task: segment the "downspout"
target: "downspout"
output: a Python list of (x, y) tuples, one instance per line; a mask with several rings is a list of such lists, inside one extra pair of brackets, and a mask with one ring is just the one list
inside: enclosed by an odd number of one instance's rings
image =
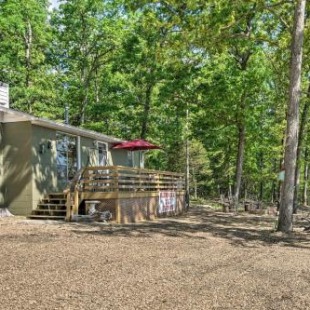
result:
[(80, 166), (82, 166), (81, 161), (81, 137), (79, 136), (77, 136), (77, 141), (76, 139), (77, 147), (76, 145), (77, 153), (77, 168), (78, 172), (82, 167)]

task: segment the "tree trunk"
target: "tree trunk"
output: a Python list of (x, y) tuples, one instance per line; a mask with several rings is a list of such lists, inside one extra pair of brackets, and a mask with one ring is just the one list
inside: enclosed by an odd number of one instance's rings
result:
[(293, 225), (292, 217), (293, 211), (294, 190), (295, 182), (295, 174), (298, 140), (299, 104), (300, 96), (301, 78), (302, 56), (303, 32), (304, 26), (305, 6), (306, 0), (298, 0), (296, 6), (294, 18), (294, 26), (292, 38), (290, 74), (289, 96), (287, 120), (286, 138), (284, 162), (285, 170), (285, 177), (283, 185), (283, 194), (281, 199), (278, 225), (277, 230), (283, 232), (288, 232), (292, 231)]
[(198, 195), (197, 180), (195, 176), (193, 178), (194, 192), (194, 199), (196, 199), (197, 201)]
[[(237, 117), (238, 139), (238, 148), (236, 170), (235, 183), (233, 201), (233, 208), (236, 213), (238, 208), (241, 183), (242, 177), (244, 156), (245, 142), (245, 134), (246, 130), (245, 125), (245, 111), (246, 107), (245, 103), (247, 96), (247, 92), (245, 88), (241, 96), (240, 105), (238, 108)], [(238, 65), (240, 70), (245, 71), (247, 70), (247, 65), (252, 53), (251, 48), (245, 51), (241, 51), (233, 47), (232, 50), (234, 50), (233, 55)], [(247, 16), (246, 26), (244, 30), (245, 36), (249, 38), (252, 32), (252, 22), (254, 18), (255, 14), (256, 3), (252, 7), (251, 13)]]
[(243, 123), (238, 126), (239, 135), (238, 133), (238, 137), (239, 138), (238, 147), (237, 160), (236, 171), (235, 184), (233, 201), (234, 207), (234, 211), (236, 211), (237, 213), (238, 208), (239, 200), (241, 185), (243, 166), (244, 159), (245, 139), (245, 124)]
[[(261, 177), (263, 175), (264, 161), (264, 159), (263, 152), (259, 152), (259, 160), (258, 164)], [(259, 201), (262, 201), (264, 196), (264, 183), (262, 179), (259, 184)]]
[(275, 185), (275, 181), (273, 180), (271, 184), (270, 198), (270, 202), (273, 204), (274, 203), (276, 199), (275, 200), (276, 193), (276, 189), (275, 191), (276, 186)]
[[(299, 130), (298, 137), (298, 143), (296, 160), (295, 179), (294, 199), (293, 208), (293, 213), (295, 214), (297, 213), (298, 205), (298, 197), (300, 178), (300, 163), (301, 159), (302, 149), (305, 133), (307, 129), (307, 123), (310, 105), (310, 100), (306, 100), (305, 104), (304, 105), (301, 117)], [(308, 89), (308, 97), (309, 99), (310, 88), (310, 84), (309, 82)]]
[(32, 39), (32, 28), (31, 24), (29, 20), (27, 20), (27, 23), (25, 32), (24, 36), (25, 48), (25, 61), (26, 71), (25, 86), (28, 87), (30, 86), (30, 76), (31, 58)]
[[(29, 20), (27, 20), (26, 27), (24, 35), (25, 53), (25, 67), (26, 71), (25, 82), (25, 87), (28, 88), (29, 88), (30, 84), (30, 80), (31, 60), (31, 53), (33, 37), (32, 30), (32, 26)], [(31, 103), (28, 98), (28, 112), (31, 113), (32, 113), (32, 108)]]
[(83, 94), (82, 105), (80, 113), (79, 124), (78, 124), (79, 126), (84, 124), (85, 122), (85, 115), (86, 107), (88, 103), (88, 86), (87, 84), (87, 89), (85, 89), (85, 93)]
[(225, 195), (226, 197), (226, 192), (230, 204), (232, 195), (231, 186), (231, 179), (232, 181), (231, 172), (231, 143), (229, 137), (228, 138), (228, 139), (225, 151), (225, 161), (224, 159), (225, 165), (225, 170), (228, 172), (226, 176), (225, 173), (222, 177), (225, 179), (220, 179), (221, 184), (223, 184)]
[(143, 139), (145, 139), (147, 134), (148, 128), (148, 123), (149, 115), (151, 104), (151, 98), (153, 87), (153, 85), (152, 84), (148, 84), (146, 89), (145, 96), (144, 107), (144, 111), (142, 117), (141, 132), (140, 137)]
[(303, 197), (303, 206), (307, 206), (308, 204), (307, 190), (308, 184), (308, 179), (309, 165), (308, 160), (309, 154), (309, 150), (307, 146), (306, 148), (304, 158), (304, 180)]
[[(237, 122), (238, 126), (238, 144), (237, 161), (236, 168), (235, 183), (233, 201), (233, 207), (235, 212), (237, 212), (238, 208), (242, 177), (244, 157), (245, 143), (246, 132), (245, 121), (245, 112), (246, 106), (245, 101), (246, 103), (247, 93), (245, 89), (242, 94), (239, 109), (239, 114)], [(247, 68), (245, 67), (242, 69), (244, 70)], [(247, 60), (245, 61), (248, 61), (248, 57)]]
[(232, 187), (229, 183), (228, 190), (228, 199), (230, 206), (231, 204), (233, 199), (232, 198)]
[[(185, 197), (186, 209), (188, 209), (190, 204), (190, 154), (189, 135), (189, 110), (187, 107), (186, 114), (186, 142), (185, 140), (186, 146), (185, 144), (186, 150), (186, 170), (186, 177), (185, 181), (186, 181), (185, 187), (186, 192), (185, 193)], [(197, 188), (195, 188), (195, 199), (197, 199)], [(194, 176), (195, 176), (194, 172), (193, 175)]]

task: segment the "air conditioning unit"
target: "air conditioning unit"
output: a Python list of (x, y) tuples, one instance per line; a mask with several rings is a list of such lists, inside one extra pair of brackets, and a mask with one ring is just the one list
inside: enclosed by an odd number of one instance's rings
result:
[(0, 106), (2, 106), (8, 108), (9, 108), (9, 85), (2, 82), (0, 82)]

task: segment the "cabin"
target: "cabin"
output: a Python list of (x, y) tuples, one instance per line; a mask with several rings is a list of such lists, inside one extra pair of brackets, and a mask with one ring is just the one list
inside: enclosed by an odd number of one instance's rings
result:
[(14, 215), (22, 215), (37, 218), (65, 219), (70, 220), (77, 216), (87, 215), (90, 209), (96, 207), (100, 212), (109, 211), (112, 215), (113, 220), (120, 223), (133, 222), (182, 212), (184, 208), (184, 175), (170, 172), (153, 171), (142, 168), (139, 153), (121, 149), (113, 149), (113, 146), (122, 142), (120, 139), (92, 131), (40, 118), (8, 108), (8, 86), (2, 83), (0, 87), (0, 208), (6, 208)]

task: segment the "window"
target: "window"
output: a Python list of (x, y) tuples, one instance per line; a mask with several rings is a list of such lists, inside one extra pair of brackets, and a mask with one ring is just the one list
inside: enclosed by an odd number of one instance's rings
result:
[(101, 166), (106, 166), (108, 163), (107, 145), (108, 144), (98, 142), (98, 165)]
[(60, 186), (65, 187), (68, 181), (70, 181), (75, 175), (77, 171), (77, 148), (76, 137), (68, 135), (63, 133), (57, 132), (56, 137), (57, 141), (56, 145), (57, 149), (57, 178)]

